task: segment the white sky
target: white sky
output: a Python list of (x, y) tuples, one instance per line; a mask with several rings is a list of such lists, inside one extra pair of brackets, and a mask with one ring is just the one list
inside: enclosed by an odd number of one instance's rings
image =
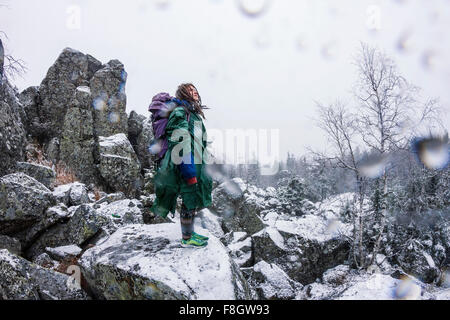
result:
[[(423, 88), (423, 97), (440, 97), (443, 107), (450, 106), (450, 64), (448, 60), (450, 49), (450, 0), (370, 0), (274, 0), (270, 1), (267, 10), (257, 17), (251, 17), (238, 7), (238, 0), (38, 0), (0, 0), (7, 7), (0, 8), (0, 29), (8, 34), (9, 40), (5, 41), (6, 50), (26, 62), (29, 70), (24, 79), (16, 78), (15, 83), (20, 91), (31, 85), (39, 85), (49, 68), (63, 49), (69, 47), (88, 53), (105, 63), (112, 59), (118, 59), (124, 63), (128, 76), (126, 91), (128, 101), (127, 112), (134, 110), (146, 116), (148, 104), (156, 93), (164, 91), (174, 94), (179, 83), (192, 81), (197, 87), (204, 103), (213, 108), (206, 111), (208, 129), (280, 129), (280, 158), (289, 151), (297, 155), (304, 154), (306, 146), (325, 146), (325, 137), (311, 119), (315, 114), (315, 101), (329, 103), (339, 98), (349, 101), (356, 74), (352, 61), (361, 40), (378, 46), (395, 59), (401, 72), (409, 81)], [(423, 56), (432, 57), (432, 64), (429, 68), (423, 62)], [(447, 112), (444, 116), (444, 123), (449, 129), (450, 119)], [(399, 50), (398, 43), (402, 40), (408, 50)], [(246, 0), (256, 6), (265, 0)], [(378, 31), (369, 30), (379, 26)]]

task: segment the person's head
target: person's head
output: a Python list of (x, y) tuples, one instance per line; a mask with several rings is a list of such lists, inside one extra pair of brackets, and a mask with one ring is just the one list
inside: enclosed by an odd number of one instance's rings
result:
[(185, 100), (191, 103), (194, 107), (197, 113), (199, 113), (204, 119), (205, 117), (203, 111), (202, 112), (201, 98), (195, 86), (191, 83), (184, 83), (180, 85), (179, 85), (175, 95), (177, 99), (184, 100)]

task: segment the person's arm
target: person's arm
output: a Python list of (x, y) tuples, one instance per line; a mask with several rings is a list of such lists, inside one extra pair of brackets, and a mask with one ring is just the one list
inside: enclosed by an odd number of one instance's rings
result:
[[(188, 122), (186, 118), (186, 110), (182, 107), (176, 107), (172, 112), (169, 118), (166, 128), (166, 134), (168, 138), (169, 146), (169, 151), (176, 145), (186, 143), (186, 148), (191, 149), (191, 145), (190, 136), (188, 129)], [(187, 154), (182, 156), (182, 162), (178, 166), (180, 170), (182, 176), (185, 181), (190, 185), (197, 183), (196, 173), (196, 169), (192, 150)], [(175, 133), (175, 137), (171, 137), (175, 130), (182, 130)], [(180, 131), (183, 136), (182, 142), (180, 142)]]

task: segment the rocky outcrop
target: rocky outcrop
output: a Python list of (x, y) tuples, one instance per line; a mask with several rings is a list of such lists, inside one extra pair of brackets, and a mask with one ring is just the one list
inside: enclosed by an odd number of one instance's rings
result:
[(298, 292), (303, 289), (303, 286), (299, 283), (292, 280), (288, 276), (284, 271), (275, 264), (269, 264), (263, 260), (253, 266), (249, 282), (256, 291), (260, 300), (285, 300), (300, 299)]
[(128, 134), (128, 117), (126, 113), (126, 103), (125, 86), (127, 78), (127, 74), (122, 63), (117, 60), (111, 60), (102, 68), (96, 72), (90, 80), (89, 84), (93, 101), (92, 103), (93, 109), (94, 126), (97, 136), (111, 136), (120, 133)]
[(249, 200), (250, 192), (247, 192), (248, 186), (239, 178), (235, 178), (224, 182), (214, 189), (212, 193), (212, 201), (211, 210), (223, 219), (222, 222), (222, 227), (226, 233), (233, 231), (243, 231), (249, 234), (253, 234), (263, 229), (264, 225), (259, 216), (259, 211), (255, 205)]
[(11, 253), (7, 250), (0, 250), (0, 299), (5, 300), (86, 300), (90, 298), (82, 288), (78, 285), (73, 285), (72, 279), (67, 275), (43, 268), (31, 263), (26, 260)]
[(26, 132), (22, 120), (24, 116), (22, 107), (16, 96), (17, 92), (12, 87), (6, 79), (0, 86), (0, 176), (15, 172), (16, 162), (25, 160)]
[(146, 118), (146, 117), (137, 113), (136, 111), (132, 110), (128, 118), (128, 138), (133, 147), (137, 151), (136, 147), (137, 145), (137, 140), (142, 131), (143, 127), (143, 124)]
[[(211, 234), (208, 246), (200, 249), (180, 247), (180, 225), (176, 223), (165, 223), (154, 225), (131, 225), (121, 228), (106, 240), (95, 247), (86, 251), (79, 262), (82, 268), (82, 272), (97, 298), (104, 299), (243, 299), (249, 298), (249, 290), (246, 282), (238, 268), (230, 258), (221, 242)], [(199, 232), (208, 233), (204, 230)]]
[(135, 149), (143, 168), (151, 168), (154, 160), (154, 154), (151, 153), (150, 148), (151, 142), (154, 138), (151, 119), (148, 118), (143, 121), (141, 131), (136, 140), (136, 145)]
[(26, 252), (26, 257), (31, 259), (44, 252), (46, 247), (56, 247), (74, 244), (80, 246), (90, 239), (94, 237), (97, 233), (101, 231), (101, 226), (106, 224), (109, 222), (102, 216), (97, 214), (95, 210), (91, 206), (84, 204), (75, 208), (73, 215), (65, 222), (56, 224), (50, 228), (35, 241)]
[(50, 189), (53, 188), (55, 182), (56, 176), (56, 172), (52, 168), (42, 165), (26, 162), (17, 162), (17, 167), (16, 172), (22, 172), (35, 179)]
[(21, 254), (21, 245), (20, 241), (14, 238), (6, 236), (7, 235), (0, 235), (0, 250), (2, 249), (6, 249), (10, 251), (12, 253), (17, 255)]
[(56, 61), (50, 68), (40, 86), (39, 90), (41, 101), (39, 119), (39, 123), (48, 123), (47, 139), (54, 137), (60, 137), (61, 135), (67, 110), (71, 103), (76, 89), (81, 86), (89, 86), (90, 80), (95, 72), (102, 68), (102, 63), (90, 56), (69, 48), (65, 48)]
[(326, 220), (322, 217), (314, 215), (307, 215), (302, 217), (279, 217), (269, 226), (252, 236), (253, 244), (253, 251), (256, 263), (263, 260), (269, 263), (275, 263), (285, 271), (290, 278), (304, 285), (313, 282), (326, 270), (344, 262), (348, 259), (349, 245), (345, 238), (340, 236), (340, 234), (350, 235), (350, 226), (344, 224), (339, 221), (331, 220)]
[(89, 87), (77, 87), (74, 91), (72, 99), (68, 103), (68, 107), (63, 122), (59, 144), (60, 152), (60, 158), (72, 171), (78, 179), (85, 183), (94, 183), (98, 182), (98, 175), (94, 157), (96, 150), (96, 143), (94, 133), (94, 120), (91, 105), (92, 100)]
[(138, 197), (139, 191), (143, 184), (143, 179), (140, 173), (141, 167), (138, 159), (130, 143), (125, 134), (122, 133), (108, 137), (99, 137), (99, 143), (100, 159), (99, 170), (102, 177), (111, 189), (117, 191), (121, 191), (126, 195), (130, 197)]
[(56, 201), (49, 189), (39, 182), (23, 173), (14, 173), (0, 178), (0, 234), (13, 235), (21, 231), (28, 229), (40, 221), (41, 221), (47, 208), (55, 204)]

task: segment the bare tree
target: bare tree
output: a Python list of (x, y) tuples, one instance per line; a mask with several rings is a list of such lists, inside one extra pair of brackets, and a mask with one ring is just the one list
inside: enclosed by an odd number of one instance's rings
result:
[(352, 252), (354, 261), (357, 267), (364, 268), (363, 237), (363, 231), (364, 227), (363, 216), (363, 203), (365, 195), (365, 177), (361, 175), (358, 166), (357, 154), (355, 153), (358, 117), (356, 115), (349, 112), (347, 106), (339, 101), (328, 106), (324, 106), (317, 102), (319, 112), (318, 125), (326, 134), (333, 149), (333, 155), (330, 157), (314, 152), (313, 153), (321, 159), (328, 159), (332, 165), (348, 170), (352, 173), (357, 184), (357, 191), (359, 207), (353, 214), (354, 233), (353, 242), (353, 248)]
[[(27, 70), (26, 64), (23, 60), (15, 58), (13, 55), (6, 53), (2, 39), (0, 37), (0, 84), (2, 84), (4, 79), (8, 78), (13, 78), (17, 75), (22, 76)], [(0, 36), (5, 39), (9, 39), (7, 35), (4, 31), (0, 30)], [(8, 6), (0, 3), (0, 8), (5, 7), (3, 8), (8, 8)]]
[[(422, 104), (418, 99), (418, 88), (411, 85), (399, 73), (393, 60), (378, 50), (362, 43), (359, 55), (356, 60), (359, 77), (355, 91), (355, 95), (359, 104), (357, 129), (364, 143), (371, 151), (375, 151), (380, 159), (386, 158), (389, 154), (401, 149), (407, 149), (410, 135), (413, 131), (408, 129), (428, 120), (438, 120), (435, 116), (438, 112), (437, 101), (432, 100)], [(380, 225), (369, 265), (372, 265), (378, 253), (386, 222), (386, 198), (388, 190), (388, 168), (386, 165), (379, 180), (381, 183), (379, 192), (381, 196)]]

